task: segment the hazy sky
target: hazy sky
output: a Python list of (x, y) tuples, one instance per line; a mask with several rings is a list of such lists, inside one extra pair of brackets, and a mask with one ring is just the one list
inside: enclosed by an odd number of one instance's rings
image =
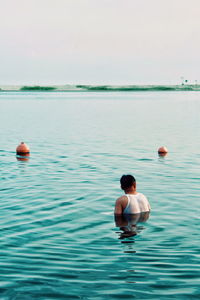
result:
[(180, 77), (183, 76), (191, 82), (200, 81), (200, 0), (68, 0), (0, 0), (1, 7), (0, 14), (0, 84), (43, 84), (102, 83), (115, 84), (180, 83)]

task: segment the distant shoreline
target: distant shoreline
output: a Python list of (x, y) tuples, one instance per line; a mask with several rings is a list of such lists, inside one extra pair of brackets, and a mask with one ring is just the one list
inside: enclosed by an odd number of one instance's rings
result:
[(0, 93), (3, 92), (128, 92), (132, 91), (132, 92), (155, 91), (200, 91), (200, 85), (196, 84), (187, 84), (182, 85), (51, 85), (53, 86), (39, 85), (14, 86), (4, 85), (0, 86)]

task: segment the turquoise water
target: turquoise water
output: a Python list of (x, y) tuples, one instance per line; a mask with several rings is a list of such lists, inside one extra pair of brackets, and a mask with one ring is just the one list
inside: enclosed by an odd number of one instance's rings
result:
[[(0, 198), (0, 233), (0, 299), (194, 299), (200, 299), (200, 273), (199, 269), (200, 257), (200, 186), (199, 182), (200, 144), (200, 94), (196, 92), (136, 92), (94, 93), (7, 92), (0, 94), (0, 115), (1, 139), (0, 157), (1, 161)], [(131, 173), (136, 177), (139, 191), (143, 192), (149, 200), (153, 209), (147, 222), (136, 223), (131, 234), (124, 233), (125, 220), (115, 223), (113, 212), (115, 199), (122, 194), (119, 185), (119, 179), (123, 173)], [(15, 148), (22, 140), (31, 147), (31, 155), (29, 160), (16, 160)], [(157, 148), (166, 144), (170, 153), (164, 157), (158, 157)]]

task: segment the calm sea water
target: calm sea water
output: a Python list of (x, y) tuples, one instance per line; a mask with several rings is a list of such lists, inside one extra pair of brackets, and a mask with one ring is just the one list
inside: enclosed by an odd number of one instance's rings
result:
[[(200, 299), (200, 293), (200, 167), (200, 93), (196, 92), (87, 93), (63, 93), (11, 92), (0, 94), (0, 124), (1, 132), (0, 161), (1, 167), (0, 190), (0, 299), (187, 299)], [(119, 179), (123, 173), (131, 173), (136, 177), (139, 191), (143, 192), (148, 198), (152, 207), (150, 218), (145, 222), (138, 223), (128, 232), (126, 219), (115, 222), (113, 215), (114, 202), (122, 193), (119, 187)], [(28, 161), (16, 160), (15, 148), (22, 140), (31, 147), (31, 155)], [(157, 157), (157, 147), (166, 145), (170, 152), (166, 157)]]

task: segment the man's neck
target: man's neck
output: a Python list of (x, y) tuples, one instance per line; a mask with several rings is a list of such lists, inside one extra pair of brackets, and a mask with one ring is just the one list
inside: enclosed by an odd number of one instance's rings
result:
[(136, 188), (130, 188), (128, 189), (127, 189), (124, 191), (126, 195), (127, 194), (137, 194)]

